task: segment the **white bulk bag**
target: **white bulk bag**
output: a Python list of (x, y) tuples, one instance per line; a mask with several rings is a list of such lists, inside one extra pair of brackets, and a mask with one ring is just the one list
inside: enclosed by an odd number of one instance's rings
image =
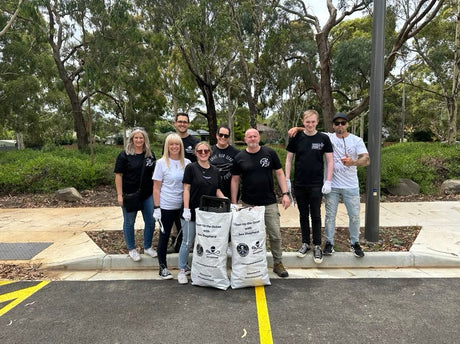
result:
[(257, 206), (259, 207), (244, 208), (233, 213), (231, 229), (232, 265), (232, 269), (230, 281), (232, 289), (255, 286), (268, 285), (271, 284), (269, 279), (266, 255), (266, 235), (264, 218), (265, 206)]
[(193, 254), (191, 273), (192, 285), (205, 286), (226, 290), (230, 285), (227, 270), (227, 252), (229, 233), (232, 216), (232, 212), (221, 213), (202, 211), (196, 208), (196, 233)]

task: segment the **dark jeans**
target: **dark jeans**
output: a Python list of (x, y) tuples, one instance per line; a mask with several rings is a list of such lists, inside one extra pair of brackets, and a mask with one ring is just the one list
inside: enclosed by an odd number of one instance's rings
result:
[(294, 191), (299, 210), (300, 226), (302, 237), (302, 243), (306, 243), (310, 244), (310, 229), (309, 216), (311, 216), (311, 225), (313, 237), (313, 245), (321, 245), (321, 206), (322, 196), (321, 187), (295, 187)]
[(169, 239), (172, 227), (176, 219), (180, 219), (181, 213), (181, 209), (173, 210), (169, 210), (161, 209), (161, 219), (163, 226), (164, 233), (162, 233), (160, 229), (159, 238), (157, 249), (159, 265), (167, 267), (166, 261), (166, 257)]

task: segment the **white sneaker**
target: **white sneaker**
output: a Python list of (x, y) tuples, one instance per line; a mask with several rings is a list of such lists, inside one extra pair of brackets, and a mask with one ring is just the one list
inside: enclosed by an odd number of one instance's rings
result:
[(151, 247), (147, 249), (144, 249), (144, 254), (146, 254), (152, 257), (153, 258), (157, 257), (158, 255), (156, 250)]
[(181, 269), (178, 275), (178, 283), (181, 284), (187, 284), (188, 282), (188, 280), (184, 269)]
[(129, 251), (129, 255), (133, 261), (137, 262), (141, 260), (141, 256), (140, 255), (137, 251), (138, 250), (134, 249)]

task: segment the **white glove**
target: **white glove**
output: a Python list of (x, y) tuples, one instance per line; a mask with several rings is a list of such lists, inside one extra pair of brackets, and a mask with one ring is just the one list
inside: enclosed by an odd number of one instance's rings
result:
[(323, 194), (327, 194), (331, 192), (331, 181), (325, 181), (322, 188), (322, 192)]
[(286, 179), (287, 189), (288, 192), (291, 193), (291, 183), (290, 179)]
[(185, 221), (190, 221), (191, 219), (191, 213), (189, 208), (184, 208), (182, 216), (183, 217)]
[(236, 204), (231, 204), (230, 206), (230, 210), (233, 211), (238, 211), (238, 205)]
[(159, 208), (155, 208), (154, 211), (153, 216), (156, 221), (162, 220), (161, 219), (161, 209)]

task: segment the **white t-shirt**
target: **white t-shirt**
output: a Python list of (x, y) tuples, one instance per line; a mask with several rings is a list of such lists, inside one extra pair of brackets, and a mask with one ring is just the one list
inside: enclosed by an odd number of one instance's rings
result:
[(178, 209), (182, 206), (183, 198), (183, 186), (182, 182), (185, 166), (189, 164), (191, 160), (185, 159), (184, 169), (181, 166), (179, 160), (169, 159), (169, 167), (167, 167), (165, 159), (161, 158), (156, 162), (156, 166), (153, 175), (152, 179), (162, 182), (160, 193), (160, 209), (173, 210)]
[(331, 186), (334, 188), (355, 188), (359, 187), (359, 184), (356, 166), (346, 166), (341, 162), (341, 158), (345, 157), (345, 150), (349, 157), (356, 160), (360, 154), (368, 153), (367, 149), (363, 141), (360, 137), (349, 133), (347, 137), (343, 138), (339, 138), (335, 133), (326, 133), (330, 138), (333, 146), (334, 170)]

